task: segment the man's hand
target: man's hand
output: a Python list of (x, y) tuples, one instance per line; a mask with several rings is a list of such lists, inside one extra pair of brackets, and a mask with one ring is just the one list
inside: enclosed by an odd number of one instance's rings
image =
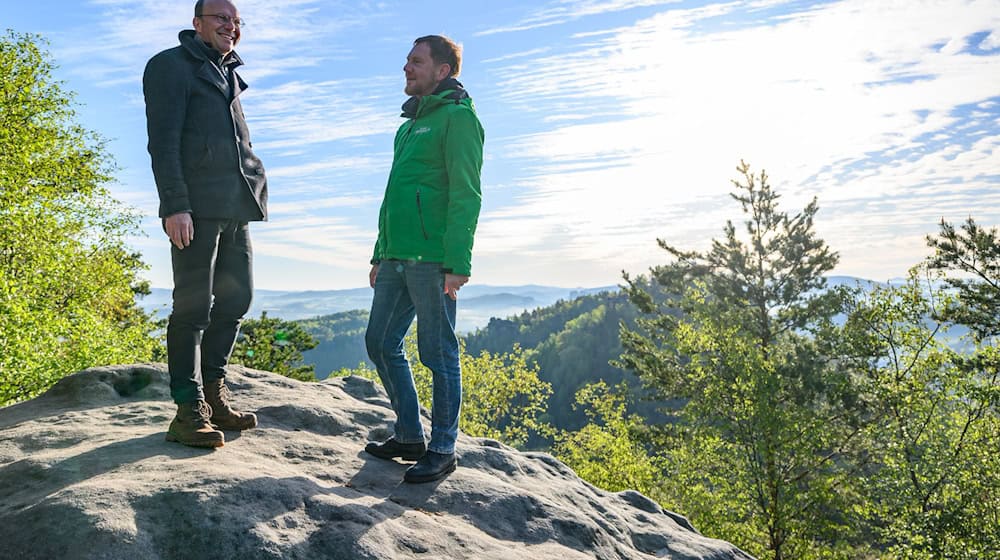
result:
[(374, 289), (379, 268), (379, 264), (374, 264), (371, 269), (369, 273), (369, 277), (370, 287)]
[(460, 288), (469, 281), (469, 276), (458, 275), (449, 273), (445, 273), (444, 293), (448, 294), (453, 300), (457, 300), (457, 295)]
[(193, 220), (190, 213), (186, 212), (182, 212), (170, 216), (165, 219), (165, 230), (172, 243), (178, 248), (182, 250), (188, 246), (194, 238), (194, 231)]

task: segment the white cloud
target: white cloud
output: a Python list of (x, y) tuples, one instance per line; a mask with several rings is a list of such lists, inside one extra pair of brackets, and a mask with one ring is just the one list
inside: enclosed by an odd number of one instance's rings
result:
[(324, 221), (330, 219), (324, 215), (317, 215), (317, 212), (334, 209), (354, 209), (373, 205), (377, 207), (381, 200), (381, 196), (340, 195), (340, 196), (312, 197), (289, 201), (269, 204), (269, 212), (274, 216), (283, 216), (282, 221), (286, 220), (289, 215), (306, 216), (311, 216), (313, 220)]
[(340, 178), (354, 170), (368, 170), (372, 168), (387, 166), (387, 158), (392, 155), (379, 154), (372, 156), (326, 155), (320, 160), (298, 165), (286, 165), (268, 168), (267, 175), (271, 178), (291, 179), (298, 178), (310, 178), (322, 175), (329, 176), (336, 172), (336, 177)]
[(994, 29), (989, 35), (984, 38), (980, 45), (981, 48), (985, 50), (991, 50), (995, 49), (1000, 48), (1000, 31)]
[(549, 51), (550, 47), (545, 47), (543, 48), (539, 48), (507, 54), (501, 56), (484, 59), (481, 62), (485, 64), (489, 64), (512, 59), (527, 58), (542, 54)]
[(369, 262), (375, 238), (375, 231), (369, 228), (360, 228), (340, 218), (314, 216), (302, 218), (286, 217), (279, 221), (254, 226), (254, 245), (255, 255), (274, 258), (289, 259), (310, 263), (318, 263), (341, 268), (360, 268)]
[[(479, 28), (475, 22), (497, 22), (467, 41), (467, 69), (487, 133), (485, 201), (476, 244), (477, 277), (495, 283), (528, 275), (543, 283), (614, 282), (622, 268), (635, 272), (666, 257), (654, 242), (658, 236), (682, 248), (704, 249), (729, 217), (740, 221), (739, 208), (728, 196), (739, 159), (767, 169), (785, 210), (794, 212), (817, 195), (821, 208), (816, 227), (842, 256), (842, 272), (899, 277), (924, 254), (923, 236), (934, 231), (941, 217), (959, 222), (972, 213), (984, 223), (999, 223), (997, 77), (1000, 67), (1000, 0), (844, 1), (735, 0), (698, 6), (666, 0), (551, 0), (538, 5), (513, 4), (455, 24)], [(254, 229), (259, 256), (352, 275), (368, 260), (402, 97), (397, 59), (387, 63), (399, 35), (412, 36), (415, 15), (434, 9), (394, 3), (240, 0), (241, 13), (250, 22), (238, 50), (248, 63), (241, 72), (251, 86), (243, 99), (253, 136), (271, 179), (271, 222)], [(73, 76), (83, 76), (122, 100), (118, 129), (141, 128), (141, 72), (149, 56), (176, 43), (177, 30), (189, 26), (192, 4), (143, 0), (92, 0), (93, 16), (81, 30), (60, 31), (57, 61)], [(156, 201), (146, 159), (127, 168), (121, 199), (155, 215)], [(145, 245), (165, 251), (158, 219), (148, 219)]]
[(557, 0), (554, 4), (538, 9), (517, 23), (495, 27), (482, 31), (477, 34), (481, 36), (522, 31), (558, 25), (585, 17), (629, 10), (634, 8), (656, 6), (666, 4), (678, 3), (683, 0)]
[[(248, 90), (246, 104), (253, 105), (250, 120), (255, 136), (268, 138), (267, 148), (277, 150), (392, 133), (399, 124), (393, 117), (399, 112), (394, 108), (399, 96), (390, 99), (387, 94), (398, 88), (399, 77), (332, 81), (291, 81), (260, 89), (260, 91)], [(372, 96), (369, 91), (382, 92)]]
[[(93, 24), (73, 31), (77, 36), (71, 41), (72, 47), (60, 50), (59, 58), (66, 61), (74, 73), (106, 87), (138, 82), (147, 59), (161, 50), (176, 44), (179, 30), (192, 28), (193, 3), (163, 2), (156, 0), (90, 0), (90, 4), (99, 8), (94, 14)], [(310, 42), (331, 40), (348, 29), (361, 27), (383, 16), (376, 6), (368, 10), (371, 5), (313, 0), (288, 0), (278, 3), (262, 0), (241, 0), (239, 4), (241, 16), (248, 22), (237, 50), (251, 65), (244, 70), (255, 79), (300, 73), (304, 69), (313, 68), (340, 55), (331, 50), (317, 51), (298, 47), (307, 36)]]
[[(710, 205), (736, 206), (726, 195), (739, 158), (767, 168), (789, 212), (817, 195), (822, 207), (848, 208), (862, 199), (884, 202), (872, 213), (863, 214), (891, 233), (897, 223), (914, 238), (937, 227), (933, 212), (946, 209), (913, 194), (950, 188), (955, 198), (949, 204), (983, 212), (983, 191), (994, 191), (997, 165), (995, 128), (971, 151), (957, 144), (928, 145), (924, 135), (943, 134), (960, 119), (956, 108), (975, 103), (988, 110), (1000, 75), (1000, 56), (973, 56), (959, 49), (970, 35), (1000, 25), (998, 2), (923, 2), (918, 5), (847, 0), (732, 29), (718, 25), (718, 19), (761, 4), (723, 4), (688, 10), (669, 10), (609, 34), (594, 34), (572, 51), (508, 65), (497, 70), (509, 84), (504, 99), (526, 111), (544, 112), (551, 127), (509, 141), (500, 159), (525, 162), (529, 184), (508, 215), (532, 215), (534, 224), (520, 223), (523, 239), (535, 238), (539, 249), (557, 235), (570, 241), (546, 253), (598, 258), (641, 242), (677, 225), (671, 208), (700, 205), (699, 219)], [(866, 227), (826, 228), (833, 249), (866, 237)], [(914, 161), (880, 162), (879, 154), (903, 154), (916, 149), (932, 150)], [(856, 260), (885, 271), (886, 262), (851, 253), (845, 264), (856, 270)], [(920, 259), (921, 243), (899, 254), (908, 266)], [(581, 114), (591, 114), (590, 122), (573, 121)], [(826, 211), (820, 221), (836, 219)]]

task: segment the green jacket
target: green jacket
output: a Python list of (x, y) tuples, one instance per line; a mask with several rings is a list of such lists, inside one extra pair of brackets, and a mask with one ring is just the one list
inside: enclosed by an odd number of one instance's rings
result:
[(394, 143), (394, 156), (379, 216), (379, 230), (372, 260), (374, 264), (386, 259), (414, 260), (428, 262), (440, 262), (445, 271), (461, 275), (471, 275), (471, 252), (481, 204), (480, 176), (483, 156), (484, 132), (476, 114), (472, 100), (456, 80), (448, 79), (443, 82), (434, 94), (408, 100), (403, 109), (408, 120), (397, 130)]

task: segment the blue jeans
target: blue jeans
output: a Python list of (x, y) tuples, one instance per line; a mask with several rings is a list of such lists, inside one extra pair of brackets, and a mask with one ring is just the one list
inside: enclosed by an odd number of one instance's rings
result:
[(453, 453), (458, 430), (462, 393), (458, 338), (455, 333), (456, 302), (444, 293), (444, 273), (440, 263), (387, 260), (381, 262), (377, 274), (370, 317), (365, 339), (369, 357), (375, 365), (397, 417), (394, 426), (394, 439), (401, 443), (417, 443), (426, 441), (420, 420), (418, 399), (409, 363), (403, 349), (403, 340), (412, 321), (416, 316), (419, 359), (433, 374), (431, 438), (427, 449), (442, 454)]

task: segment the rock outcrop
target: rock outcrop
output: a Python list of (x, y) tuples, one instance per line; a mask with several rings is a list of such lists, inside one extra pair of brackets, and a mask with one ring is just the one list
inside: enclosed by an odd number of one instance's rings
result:
[(163, 441), (175, 408), (168, 396), (166, 367), (156, 364), (96, 368), (70, 375), (37, 399), (0, 409), (0, 557), (24, 559), (382, 559), (684, 559), (746, 559), (750, 557), (730, 544), (702, 536), (683, 519), (636, 492), (611, 493), (592, 487), (548, 454), (516, 451), (493, 440), (459, 437), (459, 469), (440, 482), (413, 486), (400, 481), (407, 465), (368, 457), (362, 450), (366, 440), (386, 438), (392, 417), (384, 391), (361, 377), (337, 378), (321, 383), (302, 383), (266, 372), (232, 366), (228, 381), (238, 406), (258, 412), (260, 427), (244, 433), (228, 432), (226, 446), (215, 450), (195, 449)]

